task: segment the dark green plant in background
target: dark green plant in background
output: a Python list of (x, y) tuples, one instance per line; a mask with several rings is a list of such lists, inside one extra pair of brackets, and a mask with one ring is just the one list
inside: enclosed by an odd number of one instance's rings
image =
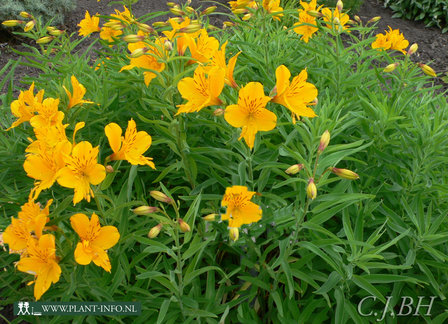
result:
[(392, 9), (396, 13), (391, 17), (396, 18), (405, 18), (410, 20), (423, 21), (427, 27), (431, 27), (436, 26), (442, 29), (443, 33), (448, 31), (448, 5), (447, 1), (443, 0), (384, 0), (384, 6)]
[(76, 2), (73, 0), (2, 0), (0, 3), (0, 21), (12, 19), (18, 19), (20, 12), (26, 11), (36, 17), (41, 17), (45, 21), (53, 20), (53, 24), (58, 24), (63, 23), (65, 16), (76, 7)]
[[(362, 5), (364, 1), (365, 0), (345, 0), (344, 2), (343, 0), (344, 11), (348, 11), (352, 15), (357, 13)], [(317, 3), (322, 4), (327, 7), (336, 7), (337, 0), (321, 0)]]

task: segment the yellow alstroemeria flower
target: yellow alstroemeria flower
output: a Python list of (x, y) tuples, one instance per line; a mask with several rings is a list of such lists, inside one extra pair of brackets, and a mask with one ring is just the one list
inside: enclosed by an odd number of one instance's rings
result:
[(28, 176), (36, 180), (33, 188), (30, 194), (30, 199), (37, 199), (41, 191), (50, 188), (56, 180), (60, 170), (65, 167), (65, 163), (64, 156), (69, 155), (72, 147), (70, 142), (64, 139), (63, 141), (56, 143), (53, 148), (49, 147), (47, 143), (42, 141), (35, 141), (27, 148), (26, 152), (28, 153), (23, 166)]
[(376, 35), (376, 39), (371, 45), (373, 49), (384, 50), (390, 49), (391, 45), (391, 43), (387, 36), (382, 34), (378, 34)]
[(315, 112), (307, 106), (313, 104), (313, 102), (317, 97), (318, 92), (316, 88), (313, 84), (306, 82), (308, 76), (306, 70), (302, 70), (299, 75), (294, 77), (291, 83), (289, 81), (291, 74), (287, 67), (281, 64), (276, 70), (276, 89), (277, 93), (272, 100), (274, 102), (282, 105), (289, 109), (292, 113), (293, 122), (295, 123), (295, 118), (300, 119), (300, 116), (309, 117), (311, 118), (316, 116)]
[(19, 119), (14, 122), (7, 130), (9, 130), (16, 127), (22, 123), (28, 121), (35, 116), (37, 105), (41, 104), (43, 100), (44, 90), (40, 90), (34, 97), (34, 81), (28, 90), (24, 91), (20, 91), (19, 97), (11, 103), (11, 111), (13, 115)]
[(87, 36), (91, 37), (89, 35), (94, 32), (99, 32), (100, 30), (99, 24), (100, 18), (95, 16), (90, 16), (89, 12), (87, 11), (86, 11), (84, 19), (80, 21), (80, 22), (77, 26), (81, 27), (80, 28), (79, 33), (80, 36)]
[(46, 206), (42, 209), (40, 203), (35, 203), (33, 199), (29, 198), (29, 201), (21, 207), (21, 210), (18, 214), (18, 218), (24, 221), (30, 231), (34, 233), (37, 238), (40, 238), (42, 234), (42, 231), (45, 225), (49, 220), (49, 206), (52, 204), (53, 200), (51, 199), (47, 202)]
[(316, 18), (309, 15), (304, 11), (303, 11), (299, 13), (299, 21), (293, 25), (298, 27), (293, 29), (297, 34), (302, 35), (301, 40), (302, 40), (306, 43), (307, 43), (314, 33), (318, 31), (318, 28), (316, 24)]
[(37, 301), (48, 290), (51, 284), (58, 282), (61, 273), (61, 269), (57, 262), (57, 259), (55, 253), (55, 237), (50, 234), (40, 236), (39, 240), (32, 239), (28, 241), (27, 252), (26, 257), (22, 257), (17, 266), (18, 270), (24, 272), (32, 274), (35, 276), (34, 287), (34, 295)]
[[(156, 42), (157, 47), (149, 45), (144, 42), (129, 43), (128, 48), (131, 53), (139, 49), (146, 49), (146, 54), (136, 58), (130, 58), (130, 64), (125, 66), (121, 68), (120, 72), (124, 70), (129, 70), (135, 68), (142, 68), (148, 70), (153, 70), (159, 72), (163, 71), (165, 68), (165, 63), (159, 62), (158, 58), (162, 57), (162, 53), (160, 53), (160, 49), (162, 48), (163, 44), (159, 39)], [(157, 76), (154, 72), (148, 71), (144, 71), (144, 81), (146, 86), (149, 86), (151, 80)], [(141, 35), (140, 30), (137, 35)]]
[(93, 191), (90, 187), (90, 184), (97, 185), (103, 181), (106, 175), (105, 167), (102, 165), (97, 163), (97, 159), (99, 151), (98, 147), (93, 148), (90, 142), (83, 141), (74, 146), (71, 155), (66, 155), (64, 159), (66, 166), (59, 170), (57, 177), (57, 181), (61, 186), (74, 189), (74, 194), (73, 203), (75, 204), (84, 199), (90, 202), (91, 197), (95, 197)]
[(283, 16), (283, 13), (280, 13), (284, 10), (282, 9), (284, 8), (280, 7), (280, 0), (263, 0), (262, 6), (268, 13), (273, 14), (272, 18), (275, 20), (276, 20), (280, 21)]
[(243, 138), (251, 150), (254, 146), (255, 136), (258, 131), (268, 131), (275, 128), (277, 118), (275, 114), (265, 108), (266, 104), (272, 99), (265, 95), (264, 92), (263, 85), (258, 82), (250, 82), (239, 91), (238, 104), (232, 105), (226, 107), (224, 117), (227, 122), (234, 127), (242, 127), (241, 135), (239, 139)]
[[(106, 40), (111, 43), (115, 41), (118, 37), (119, 36), (123, 34), (122, 30), (116, 30), (109, 27), (107, 27), (103, 26), (102, 28), (101, 26), (100, 37), (101, 39)], [(108, 45), (111, 46), (113, 45)]]
[[(30, 231), (26, 221), (22, 219), (15, 218), (11, 218), (11, 223), (5, 230), (3, 234), (3, 242), (9, 245), (10, 253), (17, 253), (21, 254), (26, 248), (29, 240), (33, 239)], [(45, 224), (43, 224), (41, 231), (42, 231)]]
[(199, 35), (196, 39), (188, 35), (189, 39), (188, 43), (192, 58), (194, 59), (193, 62), (207, 63), (219, 48), (219, 42), (216, 38), (209, 36), (206, 30), (202, 29)]
[(86, 92), (86, 88), (81, 84), (79, 82), (73, 74), (71, 77), (71, 83), (73, 91), (72, 95), (69, 90), (64, 86), (63, 87), (69, 99), (69, 101), (67, 109), (69, 109), (77, 105), (87, 103), (93, 103), (92, 101), (84, 100), (83, 99), (84, 96)]
[(300, 1), (300, 5), (301, 5), (303, 9), (298, 9), (299, 13), (303, 12), (307, 12), (312, 10), (313, 11), (319, 11), (322, 6), (321, 5), (318, 9), (317, 6), (317, 0), (312, 0), (309, 2)]
[(110, 21), (119, 21), (128, 25), (132, 23), (135, 20), (129, 9), (125, 6), (123, 6), (123, 11), (121, 12), (116, 9), (115, 10), (115, 14), (111, 14), (111, 16), (119, 19), (113, 19)]
[(226, 46), (228, 42), (226, 41), (221, 47), (221, 49), (215, 52), (215, 53), (211, 59), (209, 65), (205, 67), (205, 71), (208, 73), (213, 67), (217, 67), (221, 68), (225, 70), (225, 83), (230, 86), (234, 88), (239, 88), (234, 79), (233, 74), (237, 59), (241, 52), (239, 52), (231, 58), (229, 59), (228, 64), (226, 64), (225, 53)]
[(109, 273), (111, 270), (110, 261), (106, 251), (112, 247), (118, 242), (120, 235), (116, 227), (112, 226), (107, 226), (101, 227), (98, 217), (95, 213), (93, 213), (90, 220), (87, 216), (81, 213), (78, 213), (70, 217), (71, 226), (79, 236), (81, 241), (77, 245), (74, 254), (76, 262), (82, 265), (88, 265), (93, 261), (96, 265), (101, 267)]
[[(338, 25), (342, 27), (342, 30), (346, 30), (348, 28), (346, 25), (350, 18), (346, 13), (339, 12), (338, 7), (333, 10), (332, 10), (328, 8), (323, 8), (321, 12), (322, 12), (324, 21), (326, 22), (327, 27), (331, 29), (333, 24)], [(338, 23), (333, 23), (335, 22), (335, 18), (337, 18)]]
[(406, 54), (405, 48), (409, 46), (409, 42), (404, 37), (404, 36), (398, 29), (394, 30), (389, 26), (389, 31), (386, 32), (386, 36), (390, 41), (391, 44), (390, 49), (396, 50), (401, 52), (404, 54)]
[(245, 224), (248, 224), (256, 222), (260, 220), (262, 216), (262, 210), (260, 206), (250, 201), (256, 192), (248, 191), (248, 188), (244, 186), (233, 186), (231, 187), (227, 187), (221, 203), (222, 207), (227, 207), (225, 214), (221, 215), (221, 220), (229, 220), (229, 228), (238, 228)]
[(169, 31), (164, 31), (163, 34), (171, 41), (176, 41), (177, 52), (180, 56), (184, 55), (189, 43), (190, 38), (196, 38), (200, 32), (197, 32), (188, 34), (179, 32), (181, 29), (186, 27), (190, 25), (191, 21), (189, 17), (185, 17), (183, 21), (179, 23), (175, 19), (171, 18), (168, 21), (173, 29)]
[(135, 121), (132, 119), (128, 121), (128, 126), (124, 137), (122, 137), (122, 130), (120, 126), (115, 123), (108, 124), (105, 128), (105, 133), (108, 139), (110, 145), (114, 153), (110, 157), (111, 160), (126, 160), (133, 165), (147, 165), (154, 169), (156, 168), (151, 158), (142, 156), (144, 152), (146, 152), (151, 145), (152, 141), (151, 136), (144, 131), (137, 132)]
[(36, 104), (36, 111), (38, 114), (30, 119), (30, 123), (33, 128), (37, 129), (42, 128), (47, 128), (56, 125), (61, 124), (64, 117), (64, 113), (58, 110), (59, 99), (49, 98), (45, 98), (41, 104)]
[(219, 97), (224, 86), (225, 74), (225, 70), (216, 66), (210, 70), (207, 79), (204, 67), (198, 66), (195, 71), (193, 78), (189, 77), (182, 79), (177, 86), (180, 93), (184, 99), (188, 100), (187, 104), (178, 105), (179, 108), (176, 114), (185, 113), (196, 112), (207, 106), (218, 105), (222, 103)]

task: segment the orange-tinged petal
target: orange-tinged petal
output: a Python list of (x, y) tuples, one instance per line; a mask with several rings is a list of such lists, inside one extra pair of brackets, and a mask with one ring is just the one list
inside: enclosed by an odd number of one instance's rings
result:
[(103, 250), (99, 248), (94, 248), (94, 254), (92, 259), (94, 263), (98, 266), (102, 267), (105, 271), (110, 272), (111, 270), (111, 266), (109, 258), (106, 252)]
[(245, 112), (241, 109), (240, 109), (238, 105), (231, 105), (226, 107), (224, 117), (227, 122), (234, 127), (241, 127), (246, 124), (246, 120), (247, 116)]
[(84, 265), (88, 265), (92, 261), (93, 255), (92, 250), (89, 246), (89, 248), (85, 248), (81, 241), (80, 243), (79, 241), (76, 248), (74, 253), (75, 261), (79, 264)]
[(106, 174), (106, 171), (104, 166), (100, 164), (97, 164), (90, 168), (89, 168), (87, 173), (86, 174), (90, 183), (93, 185), (97, 185), (102, 182), (105, 178)]
[(70, 217), (71, 226), (82, 240), (87, 239), (88, 235), (88, 231), (90, 226), (90, 220), (85, 214), (79, 213)]
[(114, 153), (117, 153), (120, 149), (122, 141), (122, 136), (121, 138), (122, 133), (122, 129), (121, 128), (118, 124), (114, 123), (111, 123), (105, 126), (105, 133), (108, 139), (109, 143), (110, 146)]
[(221, 68), (214, 68), (210, 71), (208, 79), (210, 92), (209, 96), (213, 99), (218, 97), (221, 93), (223, 89), (225, 81), (225, 70)]
[(281, 95), (288, 87), (290, 83), (289, 80), (291, 76), (291, 74), (289, 70), (286, 66), (282, 65), (280, 65), (276, 70), (276, 78), (277, 82), (276, 83), (277, 92), (277, 96)]
[(234, 78), (233, 73), (234, 75), (234, 70), (238, 56), (242, 53), (240, 52), (237, 53), (237, 54), (230, 59), (229, 60), (226, 71), (226, 83), (230, 86), (237, 88), (238, 86), (235, 81)]
[(104, 250), (110, 249), (112, 247), (117, 243), (120, 237), (120, 235), (116, 227), (112, 226), (105, 226), (100, 228), (100, 230), (97, 237), (93, 240), (92, 244), (95, 246)]

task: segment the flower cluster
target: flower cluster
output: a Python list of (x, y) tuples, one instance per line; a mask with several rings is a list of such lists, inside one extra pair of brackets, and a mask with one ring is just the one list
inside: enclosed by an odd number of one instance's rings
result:
[(396, 50), (406, 54), (405, 48), (408, 47), (409, 43), (404, 37), (402, 33), (397, 29), (393, 30), (389, 25), (389, 31), (385, 31), (385, 34), (377, 34), (376, 39), (372, 44), (372, 49), (385, 50)]

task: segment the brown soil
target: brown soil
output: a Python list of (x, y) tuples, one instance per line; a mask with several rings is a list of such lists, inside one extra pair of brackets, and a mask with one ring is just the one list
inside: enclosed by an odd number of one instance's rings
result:
[[(380, 33), (387, 29), (387, 26), (400, 29), (411, 44), (418, 43), (419, 49), (414, 59), (423, 63), (430, 64), (441, 77), (447, 71), (448, 61), (448, 33), (442, 34), (440, 29), (434, 28), (425, 28), (424, 24), (405, 20), (392, 18), (393, 12), (383, 7), (381, 0), (364, 0), (364, 3), (357, 14), (364, 23), (373, 17), (380, 16), (383, 18), (378, 22), (378, 32)], [(111, 13), (116, 9), (122, 10), (122, 7), (116, 4), (111, 6), (107, 3), (111, 1), (103, 0), (99, 2), (92, 0), (77, 0), (77, 7), (66, 20), (64, 28), (70, 33), (78, 30), (77, 24), (84, 18), (85, 11), (87, 10), (92, 14), (98, 13), (105, 14)], [(9, 59), (17, 60), (21, 57), (11, 50), (16, 49), (20, 51), (27, 50), (20, 44), (25, 40), (15, 38), (6, 32), (0, 29), (0, 69), (7, 64)], [(134, 15), (138, 17), (146, 13), (156, 11), (169, 11), (165, 0), (141, 0), (132, 7)], [(205, 8), (211, 5), (217, 5), (220, 12), (229, 12), (226, 6), (227, 0), (192, 0), (192, 6)], [(40, 72), (29, 67), (20, 65), (16, 70), (15, 81), (21, 81), (26, 77), (33, 77)], [(223, 20), (226, 20), (226, 16), (217, 14), (211, 19), (211, 23), (220, 27)], [(443, 89), (447, 88), (439, 77), (438, 83), (443, 85)], [(178, 3), (186, 0), (171, 0)], [(167, 17), (161, 17), (161, 20)]]

